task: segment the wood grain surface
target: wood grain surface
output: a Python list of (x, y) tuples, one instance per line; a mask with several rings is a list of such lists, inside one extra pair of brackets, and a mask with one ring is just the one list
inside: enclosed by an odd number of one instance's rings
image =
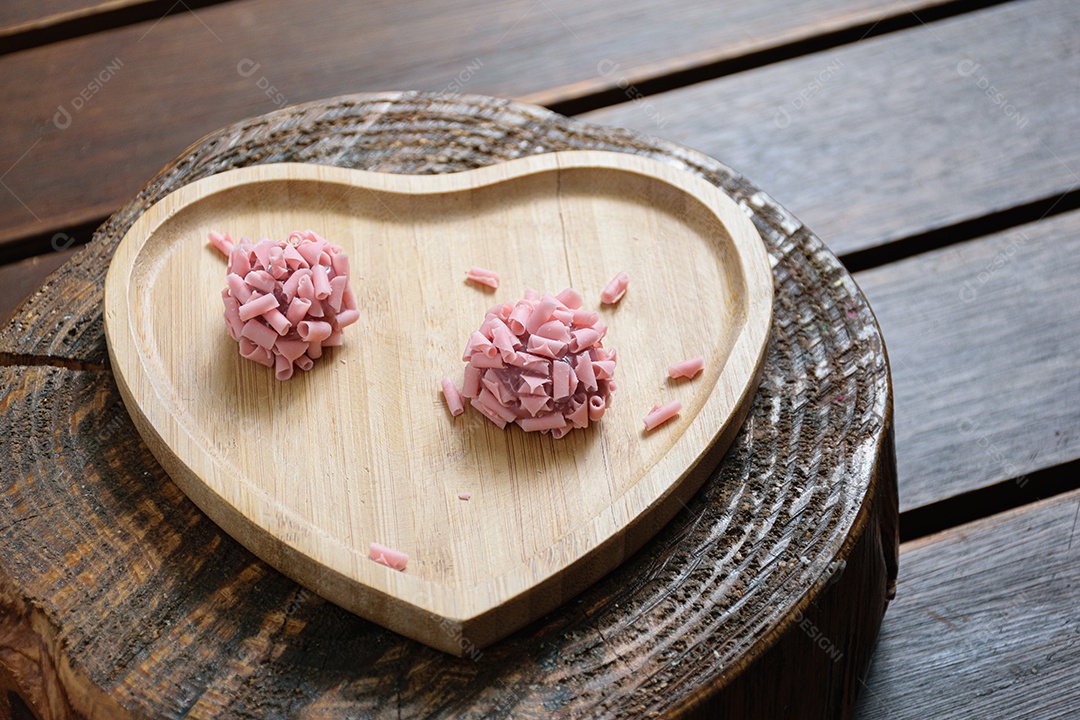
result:
[(991, 236), (956, 245), (858, 274), (856, 279), (872, 303), (888, 343), (897, 399), (897, 442), (903, 511), (1009, 479), (1023, 483), (1026, 474), (1075, 459), (1080, 451), (1080, 376), (1076, 361), (1080, 354), (1080, 312), (1077, 277), (1080, 273), (1080, 212), (1074, 212)]
[[(1038, 0), (1007, 4), (728, 77), (590, 113), (583, 119), (661, 135), (718, 157), (760, 183), (818, 233), (835, 252), (842, 255), (1072, 190), (1080, 184), (1080, 135), (1071, 130), (1080, 122), (1080, 53), (1073, 30), (1080, 21), (1080, 5), (1070, 0)], [(652, 120), (659, 115), (668, 121), (662, 129)]]
[(898, 596), (889, 613), (856, 714), (859, 720), (898, 720), (933, 717), (1017, 717), (1045, 719), (1073, 717), (1080, 701), (1076, 667), (1080, 661), (1080, 626), (1075, 615), (1080, 598), (1080, 490), (952, 529), (902, 546)]
[[(125, 235), (111, 262), (104, 299), (110, 367), (140, 434), (176, 483), (227, 532), (285, 574), (346, 609), (448, 653), (485, 647), (567, 601), (638, 549), (690, 497), (723, 455), (745, 417), (759, 378), (772, 312), (772, 278), (762, 240), (744, 212), (715, 186), (688, 172), (624, 153), (568, 152), (535, 155), (462, 173), (410, 176), (282, 162), (219, 174), (186, 186), (149, 208)], [(606, 348), (618, 350), (616, 398), (601, 422), (562, 438), (497, 427), (472, 408), (455, 420), (436, 391), (443, 376), (462, 386), (462, 347), (493, 305), (519, 300), (530, 286), (545, 294), (576, 288), (607, 326)], [(311, 228), (341, 244), (348, 255), (361, 320), (345, 331), (346, 342), (285, 383), (272, 370), (240, 357), (222, 322), (223, 257), (205, 241), (212, 230), (283, 239), (297, 228)], [(367, 558), (372, 541), (408, 553), (410, 565), (400, 574)], [(708, 366), (694, 382), (669, 382), (666, 368), (678, 359), (708, 357)], [(641, 425), (650, 406), (681, 401), (680, 417), (649, 433)], [(616, 306), (601, 306), (599, 295), (619, 271), (631, 276), (633, 288)], [(463, 279), (472, 265), (499, 269), (501, 288), (485, 293)]]
[(731, 0), (705, 5), (688, 0), (663, 5), (637, 0), (622, 3), (518, 0), (495, 4), (465, 0), (423, 7), (391, 0), (359, 3), (343, 0), (320, 2), (317, 13), (293, 0), (239, 0), (190, 12), (178, 7), (167, 17), (0, 57), (0, 98), (11, 121), (0, 126), (0, 170), (6, 190), (0, 187), (0, 245), (29, 236), (49, 234), (112, 213), (165, 163), (203, 135), (224, 125), (287, 105), (350, 92), (406, 89), (522, 96), (549, 102), (724, 58), (733, 58), (841, 28), (875, 23), (897, 14), (941, 4), (941, 0), (908, 0), (904, 5), (882, 0), (807, 0), (795, 6), (781, 0), (753, 3)]
[(30, 30), (35, 30), (62, 22), (78, 19), (82, 19), (101, 13), (147, 2), (147, 0), (6, 0), (0, 11), (0, 37), (7, 36)]
[[(427, 94), (346, 98), (280, 113), (220, 131), (167, 168), (103, 227), (96, 240), (17, 313), (4, 336), (18, 335), (26, 354), (6, 354), (0, 403), (0, 451), (19, 463), (0, 489), (0, 525), (8, 552), (0, 560), (0, 658), (24, 701), (45, 719), (69, 714), (244, 717), (410, 715), (639, 717), (649, 715), (774, 717), (797, 706), (805, 717), (848, 717), (895, 577), (897, 519), (888, 366), (872, 314), (850, 276), (812, 233), (751, 184), (715, 160), (666, 142), (572, 122), (535, 108), (494, 100), (451, 101)], [(454, 659), (360, 620), (296, 586), (247, 553), (191, 504), (158, 466), (124, 413), (102, 350), (100, 296), (106, 262), (120, 238), (146, 208), (178, 186), (240, 165), (320, 159), (347, 166), (408, 173), (449, 172), (539, 152), (576, 148), (630, 151), (682, 166), (721, 187), (749, 211), (769, 250), (774, 282), (774, 321), (760, 388), (747, 420), (721, 465), (651, 543), (579, 597), (509, 638), (465, 659)]]

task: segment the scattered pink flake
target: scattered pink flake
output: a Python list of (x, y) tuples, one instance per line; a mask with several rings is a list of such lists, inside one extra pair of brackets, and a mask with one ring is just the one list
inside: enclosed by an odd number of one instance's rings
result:
[(458, 416), (464, 412), (463, 400), (460, 393), (454, 384), (451, 378), (447, 376), (442, 379), (441, 384), (441, 389), (448, 408), (453, 416)]
[(458, 498), (462, 500), (467, 501), (471, 498), (471, 493), (458, 493)]
[(387, 567), (400, 571), (404, 570), (409, 559), (408, 554), (372, 541), (369, 546), (369, 558)]
[(678, 415), (682, 408), (682, 403), (675, 401), (662, 406), (654, 405), (652, 410), (648, 413), (644, 419), (645, 429), (650, 431)]
[(234, 248), (234, 243), (228, 233), (223, 234), (213, 231), (209, 233), (210, 243), (224, 255), (229, 258)]
[(578, 306), (580, 295), (569, 288), (556, 296), (527, 291), (520, 302), (497, 305), (488, 311), (480, 329), (470, 334), (463, 357), (467, 363), (462, 394), (475, 409), (501, 428), (513, 422), (526, 431), (550, 432), (554, 438), (561, 438), (575, 428), (583, 428), (600, 419), (611, 402), (614, 386), (615, 353), (604, 348), (601, 342), (607, 331), (595, 312), (583, 311)]
[(499, 288), (500, 278), (497, 272), (477, 267), (473, 267), (465, 273), (467, 280), (496, 289)]
[(668, 373), (670, 378), (692, 378), (702, 371), (704, 366), (704, 360), (702, 356), (697, 357), (679, 362), (669, 366)]
[(620, 272), (614, 277), (601, 294), (601, 302), (604, 304), (614, 304), (619, 302), (627, 290), (629, 277), (625, 272)]

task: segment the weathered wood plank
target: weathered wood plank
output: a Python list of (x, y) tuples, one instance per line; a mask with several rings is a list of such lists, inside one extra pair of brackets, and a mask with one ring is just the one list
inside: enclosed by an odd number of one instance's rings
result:
[(63, 22), (86, 18), (101, 13), (146, 3), (150, 0), (6, 0), (0, 7), (0, 38), (32, 30), (36, 30)]
[(1008, 4), (594, 112), (583, 118), (669, 137), (721, 159), (757, 181), (811, 227), (837, 254), (847, 253), (1068, 191), (1080, 182), (1080, 61), (1075, 29), (1080, 20), (1080, 5), (1070, 0), (1034, 0)]
[(870, 24), (894, 15), (942, 4), (943, 0), (910, 0), (905, 5), (882, 0), (808, 0), (793, 6), (783, 0), (750, 3), (728, 0), (708, 5), (686, 0), (661, 6), (645, 0), (582, 3), (576, 0), (518, 0), (497, 4), (468, 0), (431, 4), (337, 0), (320, 3), (317, 12), (297, 0), (240, 0), (191, 12), (175, 12), (160, 23), (148, 22), (0, 57), (0, 98), (9, 121), (0, 126), (0, 243), (73, 225), (110, 214), (167, 162), (203, 135), (226, 124), (285, 105), (349, 92), (418, 89), (477, 92), (553, 101), (700, 64), (740, 56), (842, 28)]
[(887, 343), (896, 391), (897, 437), (901, 506), (904, 510), (1008, 479), (1019, 479), (1018, 492), (1025, 482), (1021, 475), (1080, 458), (1080, 292), (1080, 212), (1073, 212), (995, 235), (932, 252), (855, 275), (876, 313)]
[(206, 6), (230, 1), (225, 0), (118, 0), (6, 0), (0, 7), (0, 54), (8, 54), (141, 22), (155, 22), (170, 14), (178, 14), (198, 11)]
[(1080, 625), (1075, 614), (1080, 602), (1080, 491), (1076, 491), (940, 533), (902, 546), (897, 596), (885, 619), (871, 669), (861, 693), (856, 716), (859, 720), (896, 720), (931, 718), (1072, 718), (1080, 704)]

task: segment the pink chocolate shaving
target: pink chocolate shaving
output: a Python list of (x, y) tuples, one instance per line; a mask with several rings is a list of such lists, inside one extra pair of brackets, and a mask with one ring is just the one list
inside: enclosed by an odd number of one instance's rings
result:
[(645, 429), (650, 431), (678, 415), (682, 408), (682, 404), (678, 400), (661, 406), (657, 405), (648, 413), (644, 419)]
[(624, 272), (620, 272), (614, 277), (601, 294), (601, 302), (604, 304), (613, 304), (618, 303), (625, 293), (628, 286), (628, 275)]
[(228, 233), (223, 234), (212, 231), (208, 234), (210, 243), (227, 257), (230, 256), (234, 248), (234, 243)]
[(669, 366), (668, 373), (670, 378), (692, 378), (702, 371), (704, 366), (704, 359), (701, 355), (693, 358), (679, 362)]
[(499, 288), (500, 278), (497, 272), (477, 267), (472, 267), (466, 273), (466, 280), (496, 289)]
[(580, 295), (568, 288), (556, 296), (527, 291), (524, 298), (515, 304), (506, 303), (489, 309), (479, 330), (470, 334), (463, 358), (467, 363), (462, 395), (470, 399), (471, 405), (500, 428), (514, 422), (525, 431), (551, 432), (553, 437), (561, 438), (574, 428), (586, 428), (590, 422), (600, 420), (611, 401), (614, 386), (615, 352), (604, 349), (602, 342), (606, 329), (599, 321), (597, 313), (580, 309)]
[(348, 259), (340, 246), (330, 243), (312, 230), (292, 232), (286, 241), (273, 241), (264, 238), (254, 245), (246, 237), (234, 242), (228, 233), (209, 232), (209, 243), (228, 258), (226, 288), (222, 293), (225, 323), (231, 337), (239, 342), (241, 356), (273, 368), (279, 381), (290, 379), (296, 367), (306, 372), (322, 354), (323, 347), (341, 344), (341, 329), (359, 320), (359, 311), (348, 281)]
[(404, 571), (406, 567), (409, 557), (406, 553), (372, 541), (369, 545), (369, 558), (382, 565), (400, 571)]
[(444, 377), (441, 382), (441, 390), (448, 408), (453, 416), (457, 416), (464, 413), (463, 398), (450, 377)]

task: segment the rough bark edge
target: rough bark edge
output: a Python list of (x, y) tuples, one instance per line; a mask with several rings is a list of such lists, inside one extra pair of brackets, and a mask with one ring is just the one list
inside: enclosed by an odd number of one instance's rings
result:
[[(848, 718), (854, 710), (863, 679), (868, 671), (883, 616), (895, 594), (899, 556), (898, 489), (896, 472), (892, 406), (890, 401), (885, 420), (887, 434), (877, 453), (870, 490), (855, 524), (860, 533), (853, 530), (838, 555), (847, 557), (831, 563), (832, 574), (819, 580), (786, 618), (745, 658), (745, 663), (732, 669), (718, 688), (702, 688), (678, 711), (685, 720), (752, 717), (773, 718), (798, 716)], [(835, 606), (844, 606), (843, 597), (853, 595), (876, 601), (869, 609), (869, 622), (879, 630), (864, 637)], [(812, 659), (821, 655), (810, 672), (799, 666), (798, 684), (827, 689), (833, 692), (792, 693), (792, 684), (783, 682), (789, 673), (792, 658)], [(834, 663), (844, 662), (841, 678), (855, 682), (836, 682), (825, 663), (838, 650)], [(884, 598), (874, 597), (874, 587), (884, 582), (887, 590)]]

